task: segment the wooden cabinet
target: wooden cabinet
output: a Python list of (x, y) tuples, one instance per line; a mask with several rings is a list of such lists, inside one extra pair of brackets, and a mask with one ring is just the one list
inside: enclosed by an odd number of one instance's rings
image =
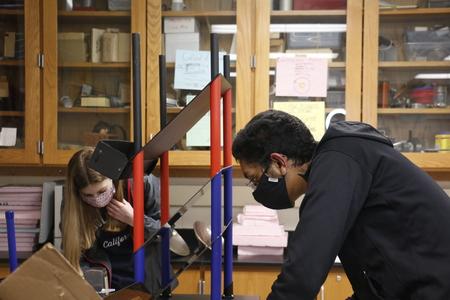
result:
[[(258, 4), (256, 12), (257, 27), (255, 52), (257, 64), (255, 75), (254, 114), (269, 108), (276, 108), (280, 102), (301, 102), (305, 101), (324, 102), (326, 115), (336, 109), (345, 109), (346, 113), (345, 120), (360, 120), (361, 104), (361, 79), (359, 74), (362, 62), (361, 52), (362, 46), (361, 32), (363, 11), (362, 2), (357, 0), (349, 0), (334, 8), (328, 7), (321, 9), (321, 5), (308, 1), (313, 9), (290, 10), (276, 10), (270, 7), (271, 1), (264, 1)], [(283, 57), (300, 57), (328, 59), (328, 84), (326, 97), (297, 97), (277, 96), (276, 91), (276, 69), (277, 61)], [(305, 78), (300, 83), (305, 91), (315, 84), (312, 78)], [(285, 80), (294, 80), (287, 77)]]
[[(375, 126), (392, 139), (399, 150), (421, 168), (430, 172), (450, 171), (450, 148), (447, 137), (439, 149), (439, 137), (450, 132), (450, 104), (448, 92), (450, 92), (449, 58), (450, 54), (450, 36), (448, 32), (450, 24), (450, 8), (436, 8), (422, 7), (405, 9), (397, 8), (385, 9), (379, 8), (380, 1), (365, 1), (364, 23), (363, 102), (362, 120)], [(419, 4), (429, 1), (410, 1)]]
[(0, 53), (0, 125), (3, 137), (9, 130), (13, 140), (5, 141), (2, 137), (0, 148), (0, 163), (11, 164), (25, 163), (30, 164), (37, 164), (41, 161), (37, 149), (40, 138), (41, 124), (40, 120), (41, 108), (40, 102), (41, 98), (40, 92), (41, 74), (38, 62), (38, 57), (40, 49), (40, 17), (39, 13), (40, 1), (26, 0), (21, 4), (0, 4), (0, 35), (2, 39)]
[[(271, 290), (271, 286), (276, 279), (280, 271), (280, 266), (243, 266), (235, 265), (233, 269), (233, 286), (235, 295), (247, 295), (258, 296), (261, 300), (266, 299)], [(352, 288), (342, 267), (335, 266), (330, 271), (316, 299), (319, 300), (341, 300), (345, 299), (353, 294)], [(174, 294), (199, 294), (201, 285), (200, 280), (203, 279), (203, 290), (204, 294), (209, 294), (210, 290), (210, 271), (204, 266), (202, 267), (194, 266), (181, 274), (178, 287), (174, 290)]]
[[(43, 34), (43, 51), (45, 59), (43, 71), (43, 109), (46, 113), (43, 117), (44, 164), (65, 164), (77, 149), (86, 145), (94, 146), (99, 139), (116, 139), (131, 140), (132, 126), (131, 61), (131, 32), (139, 32), (141, 37), (141, 61), (146, 62), (145, 12), (146, 7), (144, 0), (132, 1), (131, 7), (116, 10), (105, 0), (92, 2), (94, 6), (75, 8), (65, 7), (64, 1), (50, 0), (43, 7), (43, 25), (46, 29)], [(145, 62), (140, 68), (142, 76), (141, 94), (145, 96)], [(145, 97), (142, 106), (144, 115)]]
[[(335, 108), (345, 108), (348, 120), (360, 120), (361, 110), (361, 80), (360, 73), (362, 61), (362, 3), (358, 0), (349, 0), (341, 9), (325, 10), (290, 10), (286, 11), (272, 10), (270, 6), (273, 1), (244, 0), (240, 1), (185, 1), (186, 7), (183, 11), (163, 10), (171, 6), (163, 1), (163, 9), (160, 1), (154, 0), (149, 2), (148, 48), (149, 46), (147, 86), (152, 88), (148, 91), (147, 138), (159, 130), (159, 99), (157, 73), (157, 54), (163, 53), (160, 33), (164, 32), (162, 24), (169, 19), (186, 17), (194, 18), (198, 25), (199, 50), (209, 50), (209, 32), (217, 32), (219, 37), (219, 48), (232, 56), (232, 81), (234, 97), (234, 134), (238, 131), (258, 112), (274, 107), (274, 103), (285, 101), (312, 101), (325, 102), (327, 114)], [(305, 56), (305, 51), (299, 50), (307, 50), (313, 56), (322, 51), (327, 55), (333, 55), (334, 59), (329, 63), (330, 81), (327, 98), (313, 98), (275, 97), (274, 92), (276, 58), (297, 55)], [(170, 166), (209, 166), (208, 147), (191, 147), (188, 142), (182, 141), (170, 155)], [(185, 95), (194, 91), (179, 89), (174, 84), (174, 65), (171, 58), (167, 65), (169, 98), (174, 98), (177, 103), (184, 102)], [(289, 38), (296, 34), (306, 34), (317, 40), (310, 45), (301, 44), (289, 45)], [(171, 33), (161, 35), (165, 37), (165, 53), (171, 53), (175, 49), (166, 47)], [(169, 108), (167, 112), (169, 119), (181, 108)], [(325, 39), (331, 39), (331, 45)], [(219, 9), (225, 6), (228, 10)]]
[[(206, 52), (185, 60), (191, 63), (188, 71), (186, 65), (176, 65), (174, 59), (178, 49), (179, 56), (182, 50), (185, 55), (189, 55), (190, 50), (210, 51), (210, 33), (217, 33), (219, 51), (231, 55), (231, 77), (230, 81), (233, 87), (233, 132), (243, 127), (253, 113), (252, 108), (252, 72), (250, 64), (250, 60), (254, 46), (252, 40), (254, 34), (252, 20), (252, 10), (255, 4), (253, 0), (233, 1), (229, 0), (199, 1), (184, 1), (186, 8), (181, 11), (170, 10), (170, 1), (150, 0), (147, 5), (149, 14), (147, 32), (148, 53), (147, 86), (151, 87), (147, 95), (147, 140), (160, 130), (160, 126), (158, 58), (159, 54), (166, 54), (167, 87), (167, 97), (173, 104), (167, 108), (167, 120), (172, 119), (193, 96), (210, 80), (208, 67), (209, 59)], [(169, 154), (170, 166), (193, 167), (204, 167), (209, 165), (209, 131), (196, 128), (190, 131), (174, 148)], [(176, 33), (169, 30), (168, 22), (177, 22), (189, 22), (196, 29), (180, 29), (186, 32)], [(180, 80), (175, 81), (175, 70), (191, 72), (188, 76), (193, 84), (191, 89), (182, 84)], [(199, 63), (191, 60), (199, 59)], [(206, 81), (202, 81), (202, 74)], [(184, 41), (186, 35), (188, 40)], [(162, 25), (167, 24), (166, 28)]]
[(7, 32), (16, 32), (16, 48), (21, 46), (22, 53), (16, 51), (20, 57), (6, 57), (0, 60), (0, 78), (7, 77), (9, 82), (10, 96), (6, 101), (1, 98), (0, 103), (9, 101), (14, 104), (0, 107), (1, 126), (17, 128), (17, 141), (14, 147), (0, 147), (0, 164), (26, 164), (65, 165), (76, 150), (87, 145), (94, 146), (100, 138), (132, 140), (132, 97), (131, 32), (140, 33), (141, 70), (142, 120), (145, 120), (146, 69), (146, 0), (131, 1), (131, 7), (118, 7), (108, 0), (101, 0), (88, 2), (74, 2), (76, 6), (68, 6), (70, 2), (56, 0), (42, 1), (25, 1), (22, 7), (7, 9), (0, 5), (0, 21), (2, 25), (2, 35)]

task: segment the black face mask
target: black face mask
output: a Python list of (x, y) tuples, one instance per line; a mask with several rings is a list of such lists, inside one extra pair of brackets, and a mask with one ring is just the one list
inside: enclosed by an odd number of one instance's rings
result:
[(265, 207), (278, 210), (283, 209), (291, 208), (295, 205), (290, 200), (287, 191), (285, 179), (284, 177), (274, 179), (267, 176), (268, 175), (263, 174), (257, 187), (253, 193), (254, 199)]

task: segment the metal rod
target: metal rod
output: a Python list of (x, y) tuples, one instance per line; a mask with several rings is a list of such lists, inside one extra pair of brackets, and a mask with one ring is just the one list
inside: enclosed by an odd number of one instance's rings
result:
[(135, 153), (138, 153), (133, 160), (133, 206), (134, 210), (133, 231), (134, 255), (134, 271), (135, 281), (144, 283), (145, 277), (145, 253), (143, 245), (144, 243), (144, 187), (143, 180), (144, 172), (143, 168), (144, 164), (144, 153), (140, 151), (142, 146), (141, 95), (141, 79), (140, 74), (141, 70), (140, 65), (140, 37), (139, 33), (132, 33), (132, 56), (133, 78), (133, 114), (134, 146)]
[(9, 262), (10, 272), (14, 272), (16, 269), (18, 265), (16, 247), (15, 229), (14, 220), (14, 212), (10, 210), (9, 211), (5, 211), (5, 215), (7, 228), (8, 250), (9, 258)]
[(211, 33), (210, 36), (210, 52), (211, 58), (210, 56), (211, 64), (211, 80), (213, 80), (219, 73), (219, 59), (218, 42), (218, 38), (216, 33)]
[(228, 55), (224, 55), (223, 60), (224, 76), (229, 82), (230, 78), (230, 56)]
[[(161, 204), (161, 224), (163, 225), (167, 223), (169, 219), (170, 196), (169, 191), (169, 152), (167, 151), (160, 156), (160, 172)], [(160, 99), (160, 128), (162, 129), (166, 126), (167, 122), (166, 86), (167, 82), (166, 60), (164, 55), (159, 55), (159, 77)], [(170, 228), (162, 228), (161, 235), (162, 240), (161, 245), (162, 249), (161, 254), (161, 270), (162, 286), (167, 286), (170, 282), (171, 278), (170, 277)], [(170, 285), (168, 288), (163, 291), (163, 296), (170, 296), (171, 292)]]

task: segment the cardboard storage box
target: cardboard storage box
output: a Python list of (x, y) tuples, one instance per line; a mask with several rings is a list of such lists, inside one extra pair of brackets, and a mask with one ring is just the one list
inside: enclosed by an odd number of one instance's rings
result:
[(100, 300), (101, 298), (90, 284), (83, 279), (70, 264), (51, 244), (47, 244), (41, 249), (24, 262), (11, 274), (4, 279), (0, 284), (0, 299), (28, 300), (32, 299), (59, 300), (76, 300), (80, 299), (91, 300)]
[(164, 33), (187, 33), (198, 32), (198, 25), (197, 21), (195, 17), (165, 17), (164, 20)]
[(0, 76), (0, 98), (8, 98), (9, 96), (9, 85), (8, 80), (6, 76)]
[(102, 37), (102, 62), (129, 62), (131, 58), (130, 59), (131, 43), (131, 38), (129, 33), (121, 33), (105, 32)]
[(58, 33), (58, 60), (60, 63), (77, 62), (87, 62), (87, 56), (85, 36), (84, 32), (66, 32), (64, 33)]
[(165, 35), (165, 53), (167, 62), (174, 62), (176, 55), (176, 50), (179, 49), (188, 50), (199, 51), (200, 40), (199, 33), (169, 33)]
[(4, 35), (4, 51), (3, 55), (4, 57), (13, 58), (15, 57), (15, 51), (16, 33), (14, 32), (5, 32)]

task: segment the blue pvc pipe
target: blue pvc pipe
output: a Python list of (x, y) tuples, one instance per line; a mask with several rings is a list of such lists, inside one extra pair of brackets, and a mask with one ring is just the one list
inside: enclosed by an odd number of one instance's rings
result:
[(212, 246), (211, 267), (211, 300), (221, 300), (221, 284), (222, 248), (222, 241), (220, 237), (221, 231), (221, 178), (222, 174), (220, 172), (214, 176), (212, 180), (211, 195), (211, 241), (213, 242)]
[(7, 226), (7, 234), (8, 244), (9, 260), (10, 272), (14, 272), (18, 265), (16, 247), (15, 231), (14, 220), (14, 212), (9, 210), (10, 211), (5, 211), (5, 215)]
[(145, 264), (145, 247), (141, 247), (136, 251), (134, 253), (134, 278), (136, 282), (139, 282), (144, 283), (145, 277), (145, 268), (144, 270)]
[[(225, 241), (224, 254), (224, 297), (228, 298), (233, 296), (233, 281), (232, 277), (233, 267), (233, 254), (232, 231), (232, 226), (230, 225), (226, 230), (224, 236)], [(230, 167), (223, 170), (224, 178), (224, 225), (229, 224), (232, 220), (232, 209), (233, 205), (232, 196), (232, 168)]]

